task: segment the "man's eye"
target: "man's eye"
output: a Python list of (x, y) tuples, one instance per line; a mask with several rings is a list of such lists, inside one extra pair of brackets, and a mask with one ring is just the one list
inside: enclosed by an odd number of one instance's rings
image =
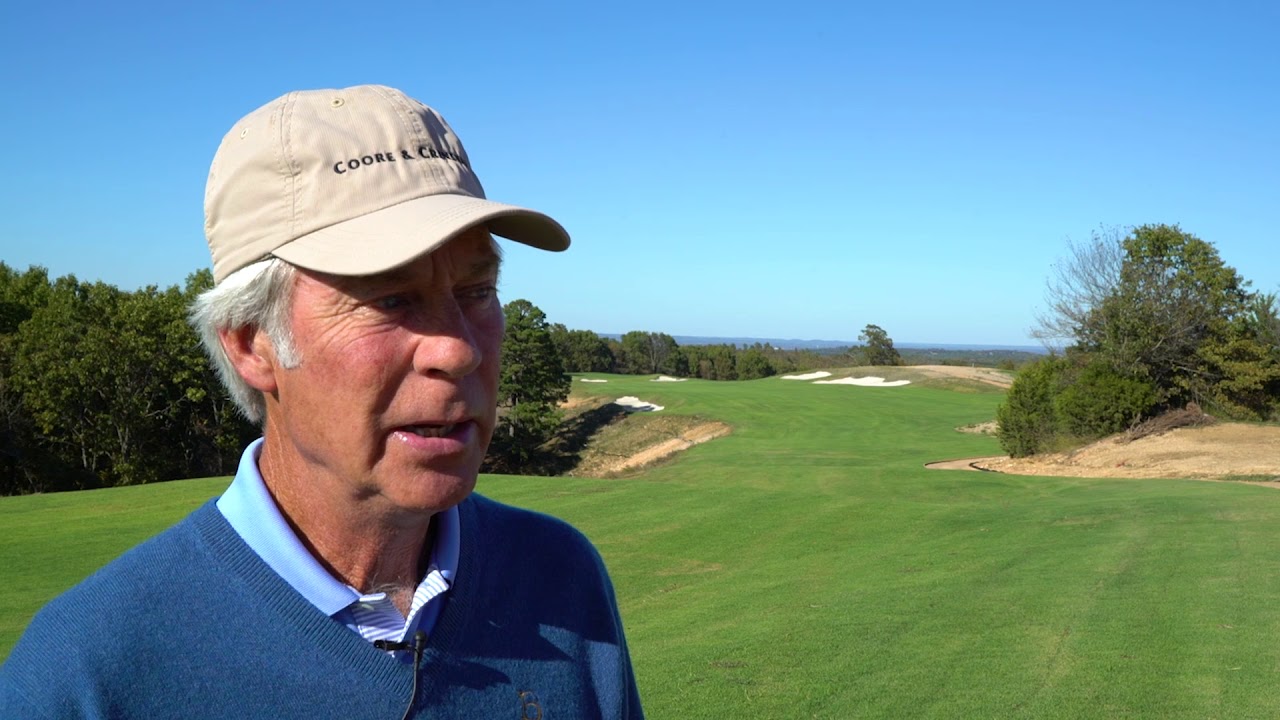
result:
[(378, 310), (389, 311), (401, 309), (409, 304), (409, 299), (403, 295), (390, 295), (377, 299), (372, 303)]
[(466, 301), (482, 303), (494, 299), (497, 294), (497, 287), (490, 285), (467, 289), (460, 294), (460, 298)]

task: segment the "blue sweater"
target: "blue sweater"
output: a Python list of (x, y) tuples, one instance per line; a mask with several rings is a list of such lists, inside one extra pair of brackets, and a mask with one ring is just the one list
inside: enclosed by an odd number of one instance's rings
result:
[[(276, 718), (397, 720), (408, 705), (414, 670), (314, 608), (254, 554), (210, 502), (169, 530), (130, 551), (48, 605), (37, 615), (0, 671), (0, 718)], [(642, 713), (611, 584), (597, 552), (580, 533), (560, 521), (473, 496), (459, 506), (462, 535), (458, 577), (423, 655), (414, 718), (640, 718)]]

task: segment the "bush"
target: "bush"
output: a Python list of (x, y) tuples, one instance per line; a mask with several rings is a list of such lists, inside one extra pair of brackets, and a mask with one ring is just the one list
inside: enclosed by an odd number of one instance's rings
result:
[(1049, 357), (1028, 364), (1017, 376), (997, 413), (998, 428), (997, 437), (1004, 451), (1013, 457), (1024, 457), (1045, 450), (1054, 443), (1059, 433), (1057, 416), (1054, 400), (1069, 365), (1062, 357)]
[(1095, 356), (1073, 354), (1067, 357), (1049, 357), (1029, 364), (1019, 373), (997, 413), (998, 427), (997, 436), (1003, 449), (1012, 457), (1021, 457), (1055, 450), (1089, 441), (1124, 430), (1150, 414), (1158, 402), (1158, 391), (1151, 382), (1127, 375)]
[(1060, 430), (1079, 440), (1092, 440), (1124, 430), (1148, 415), (1157, 402), (1157, 389), (1149, 382), (1123, 375), (1108, 364), (1095, 360), (1084, 366), (1056, 397), (1054, 403)]

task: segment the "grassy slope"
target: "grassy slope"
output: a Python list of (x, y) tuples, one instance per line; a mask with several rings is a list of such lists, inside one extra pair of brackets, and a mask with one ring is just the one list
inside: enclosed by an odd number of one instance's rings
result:
[[(923, 470), (924, 461), (997, 452), (994, 439), (955, 433), (952, 427), (991, 418), (1000, 395), (919, 387), (867, 388), (780, 381), (655, 383), (611, 376), (609, 384), (574, 384), (579, 392), (638, 397), (735, 425), (734, 435), (693, 448), (678, 459), (627, 480), (483, 477), (480, 491), (502, 500), (550, 512), (575, 522), (598, 544), (614, 572), (646, 707), (652, 717), (712, 718), (729, 717), (1271, 717), (1280, 712), (1278, 618), (1271, 608), (1280, 597), (1280, 561), (1270, 547), (1280, 508), (1280, 493), (1263, 488), (1211, 483), (1037, 478)], [(220, 481), (195, 481), (148, 488), (0, 501), (0, 522), (7, 530), (0, 553), (7, 581), (0, 597), (0, 653), (36, 606), (98, 564), (220, 490)]]

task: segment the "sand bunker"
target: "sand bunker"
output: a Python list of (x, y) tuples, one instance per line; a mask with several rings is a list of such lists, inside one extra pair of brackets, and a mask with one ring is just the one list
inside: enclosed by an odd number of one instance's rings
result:
[(589, 383), (604, 383), (608, 381), (604, 379), (585, 378), (581, 378), (579, 381)]
[(859, 378), (849, 377), (833, 380), (818, 380), (812, 384), (832, 384), (853, 385), (869, 387), (896, 387), (910, 384), (912, 382), (908, 380), (887, 381), (883, 378), (874, 376), (868, 376)]
[(808, 373), (795, 375), (790, 375), (780, 376), (779, 379), (786, 380), (816, 380), (822, 378), (829, 377), (832, 373), (825, 371), (816, 371)]
[(617, 405), (621, 406), (628, 412), (654, 412), (663, 410), (665, 406), (660, 406), (650, 402), (641, 400), (634, 396), (625, 396), (614, 401)]
[(683, 382), (687, 379), (683, 378), (677, 378), (664, 375), (659, 375), (658, 377), (651, 380), (653, 382)]

